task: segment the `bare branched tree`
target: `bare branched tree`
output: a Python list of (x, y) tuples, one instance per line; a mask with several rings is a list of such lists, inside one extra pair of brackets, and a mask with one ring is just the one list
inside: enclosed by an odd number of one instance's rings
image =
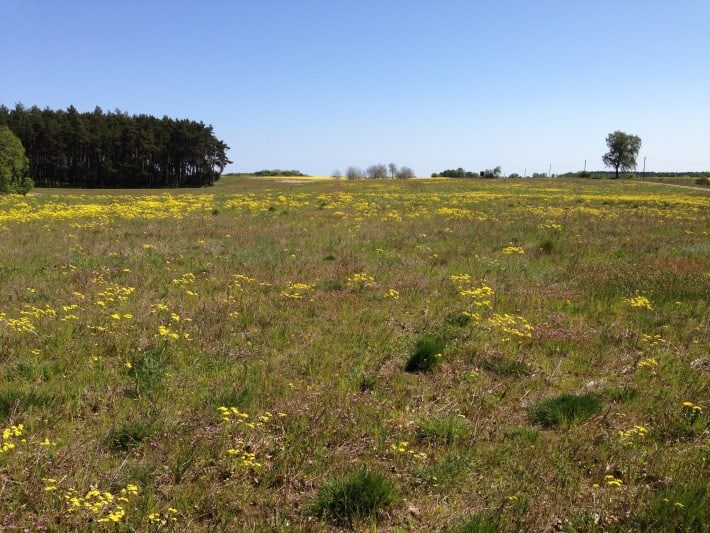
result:
[(370, 178), (374, 178), (378, 179), (387, 177), (387, 167), (383, 164), (376, 164), (368, 167), (366, 171), (366, 175)]
[(346, 170), (345, 174), (348, 179), (353, 179), (362, 178), (364, 175), (363, 170), (357, 167), (351, 166), (346, 169)]
[(415, 178), (415, 173), (410, 167), (404, 166), (397, 171), (396, 176), (398, 178)]

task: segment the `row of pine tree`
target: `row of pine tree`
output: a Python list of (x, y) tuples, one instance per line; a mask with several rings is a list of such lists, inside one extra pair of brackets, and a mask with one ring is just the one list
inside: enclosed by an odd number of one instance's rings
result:
[(120, 111), (105, 112), (97, 106), (93, 112), (80, 112), (72, 106), (64, 110), (41, 109), (36, 106), (27, 109), (20, 103), (12, 109), (0, 105), (0, 124), (6, 124), (22, 142), (30, 164), (30, 175), (37, 187), (116, 188), (198, 187), (212, 185), (219, 179), (225, 166), (230, 163), (226, 155), (228, 146), (214, 135), (212, 126), (186, 119), (158, 118), (147, 115), (129, 115)]

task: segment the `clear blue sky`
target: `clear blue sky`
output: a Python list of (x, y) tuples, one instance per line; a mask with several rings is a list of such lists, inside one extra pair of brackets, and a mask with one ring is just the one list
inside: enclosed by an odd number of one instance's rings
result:
[(560, 172), (601, 168), (606, 135), (616, 129), (635, 134), (643, 140), (638, 167), (647, 156), (647, 170), (710, 170), (710, 0), (505, 0), (495, 1), (455, 0), (225, 0), (221, 1), (83, 0), (0, 0), (0, 103), (54, 108), (103, 109), (192, 119), (214, 125), (215, 134), (230, 146), (231, 171), (252, 171), (268, 168), (297, 169), (317, 176), (348, 167), (393, 162), (413, 168), (419, 176), (459, 166), (475, 171), (500, 165), (505, 173)]

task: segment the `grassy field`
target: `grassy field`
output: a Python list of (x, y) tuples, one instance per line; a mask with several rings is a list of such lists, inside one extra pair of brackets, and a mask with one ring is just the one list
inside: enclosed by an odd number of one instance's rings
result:
[(283, 181), (231, 178), (208, 190), (129, 194), (40, 190), (27, 197), (0, 197), (0, 415), (4, 429), (0, 457), (0, 530), (105, 531), (325, 531), (347, 529), (374, 531), (702, 531), (710, 517), (708, 500), (710, 295), (710, 196), (707, 192), (620, 180), (521, 180)]

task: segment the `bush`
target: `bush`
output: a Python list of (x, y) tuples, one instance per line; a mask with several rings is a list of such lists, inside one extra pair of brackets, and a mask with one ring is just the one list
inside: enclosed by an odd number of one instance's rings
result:
[(329, 520), (340, 525), (346, 525), (356, 519), (371, 518), (376, 517), (380, 509), (389, 505), (394, 500), (394, 487), (387, 479), (380, 475), (369, 471), (362, 467), (339, 479), (335, 479), (327, 482), (322, 486), (312, 507), (312, 513), (316, 516)]
[(584, 420), (601, 410), (602, 404), (598, 397), (591, 395), (576, 395), (567, 394), (545, 399), (529, 407), (528, 416), (532, 422), (540, 425), (544, 427), (554, 427), (562, 425), (566, 423), (576, 423)]
[(416, 343), (414, 351), (406, 363), (405, 370), (408, 372), (431, 371), (435, 368), (442, 356), (442, 352), (445, 347), (445, 342), (439, 337), (432, 335), (425, 335)]
[(700, 177), (696, 178), (695, 183), (697, 185), (706, 186), (710, 186), (710, 178), (706, 177)]

